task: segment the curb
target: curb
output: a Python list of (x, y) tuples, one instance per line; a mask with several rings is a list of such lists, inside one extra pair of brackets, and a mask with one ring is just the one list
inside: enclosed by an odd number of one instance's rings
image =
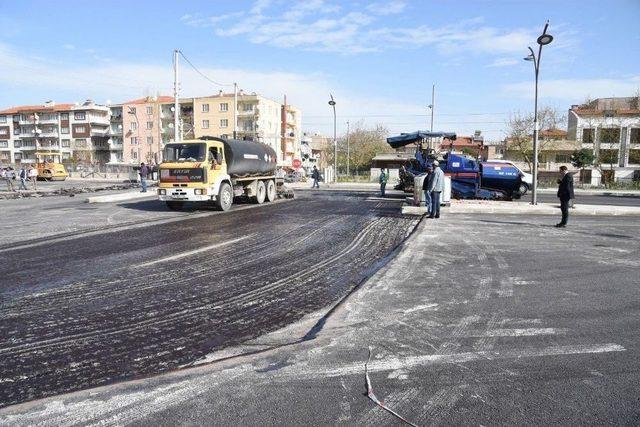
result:
[[(450, 214), (514, 214), (537, 215), (552, 215), (556, 216), (560, 214), (559, 206), (552, 204), (538, 204), (537, 206), (519, 205), (508, 206), (497, 204), (462, 204), (452, 203), (450, 207), (442, 207), (443, 212)], [(630, 206), (594, 205), (576, 205), (575, 208), (570, 209), (570, 215), (589, 216), (640, 216), (640, 207)], [(427, 208), (408, 205), (402, 205), (402, 214), (409, 215), (424, 215)]]
[(145, 193), (138, 191), (135, 192), (130, 192), (107, 195), (99, 196), (88, 197), (86, 200), (87, 203), (106, 203), (124, 201), (141, 199), (150, 198), (155, 198), (157, 195), (155, 191)]

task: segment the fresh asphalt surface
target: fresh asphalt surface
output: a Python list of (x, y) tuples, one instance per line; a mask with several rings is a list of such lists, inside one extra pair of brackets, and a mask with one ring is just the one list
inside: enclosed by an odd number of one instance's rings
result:
[[(0, 381), (0, 407), (52, 395), (155, 374), (187, 366), (214, 352), (276, 330), (340, 299), (367, 275), (370, 268), (402, 241), (417, 221), (399, 214), (400, 200), (382, 200), (368, 193), (308, 193), (297, 199), (259, 207), (241, 206), (225, 214), (207, 210), (173, 214), (156, 200), (122, 203), (117, 208), (85, 205), (64, 199), (27, 202), (36, 215), (47, 216), (37, 204), (52, 208), (51, 228), (78, 215), (85, 226), (43, 238), (22, 239), (0, 249), (3, 261), (0, 267)], [(17, 200), (6, 201), (8, 215), (14, 212), (18, 229), (36, 228)], [(116, 212), (136, 211), (133, 219), (116, 219)], [(109, 217), (112, 223), (94, 223)], [(145, 226), (150, 218), (161, 222)], [(173, 215), (178, 221), (166, 221)]]
[[(373, 393), (389, 408), (416, 425), (635, 425), (640, 422), (640, 335), (640, 293), (637, 286), (640, 275), (640, 222), (637, 217), (571, 217), (568, 229), (554, 229), (555, 217), (519, 215), (445, 214), (439, 221), (423, 220), (399, 253), (334, 312), (317, 338), (257, 355), (79, 393), (65, 395), (0, 410), (0, 425), (372, 425), (404, 425), (397, 417), (379, 407), (366, 396), (365, 362)], [(249, 342), (254, 345), (290, 342), (295, 335), (288, 330)]]

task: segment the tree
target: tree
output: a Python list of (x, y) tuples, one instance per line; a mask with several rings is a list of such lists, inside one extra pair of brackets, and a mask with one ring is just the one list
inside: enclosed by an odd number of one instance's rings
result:
[(580, 181), (582, 184), (584, 177), (584, 168), (593, 164), (595, 159), (595, 156), (592, 149), (585, 148), (574, 151), (571, 156), (571, 162), (573, 166), (580, 169)]
[[(362, 122), (357, 122), (351, 129), (349, 139), (349, 156), (350, 170), (356, 172), (370, 169), (372, 159), (378, 153), (392, 151), (386, 141), (389, 132), (385, 127), (379, 124), (371, 129), (364, 126)], [(338, 169), (343, 172), (346, 172), (347, 150), (347, 139), (345, 135), (338, 138)], [(329, 165), (333, 165), (334, 153), (333, 141), (329, 141), (322, 149)]]
[[(533, 158), (533, 143), (534, 117), (534, 113), (521, 114), (519, 111), (509, 117), (507, 124), (507, 150), (514, 151), (519, 155), (522, 160), (528, 164), (530, 170), (532, 170)], [(552, 129), (557, 129), (566, 125), (566, 116), (555, 109), (551, 107), (543, 107), (538, 112), (539, 130)], [(555, 141), (551, 139), (544, 139), (538, 138), (538, 156), (546, 149), (551, 149), (555, 145)], [(539, 156), (538, 161), (541, 161)]]

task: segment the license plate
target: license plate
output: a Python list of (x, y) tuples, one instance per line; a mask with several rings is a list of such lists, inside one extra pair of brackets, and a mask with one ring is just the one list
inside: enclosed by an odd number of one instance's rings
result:
[(184, 200), (188, 198), (184, 195), (180, 195), (172, 194), (171, 197), (173, 199)]

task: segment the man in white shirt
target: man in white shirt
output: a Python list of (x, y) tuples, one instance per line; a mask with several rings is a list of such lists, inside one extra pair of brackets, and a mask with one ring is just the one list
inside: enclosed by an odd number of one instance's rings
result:
[(38, 173), (37, 169), (30, 165), (28, 171), (28, 177), (32, 184), (33, 188), (33, 190), (37, 190), (37, 179)]

